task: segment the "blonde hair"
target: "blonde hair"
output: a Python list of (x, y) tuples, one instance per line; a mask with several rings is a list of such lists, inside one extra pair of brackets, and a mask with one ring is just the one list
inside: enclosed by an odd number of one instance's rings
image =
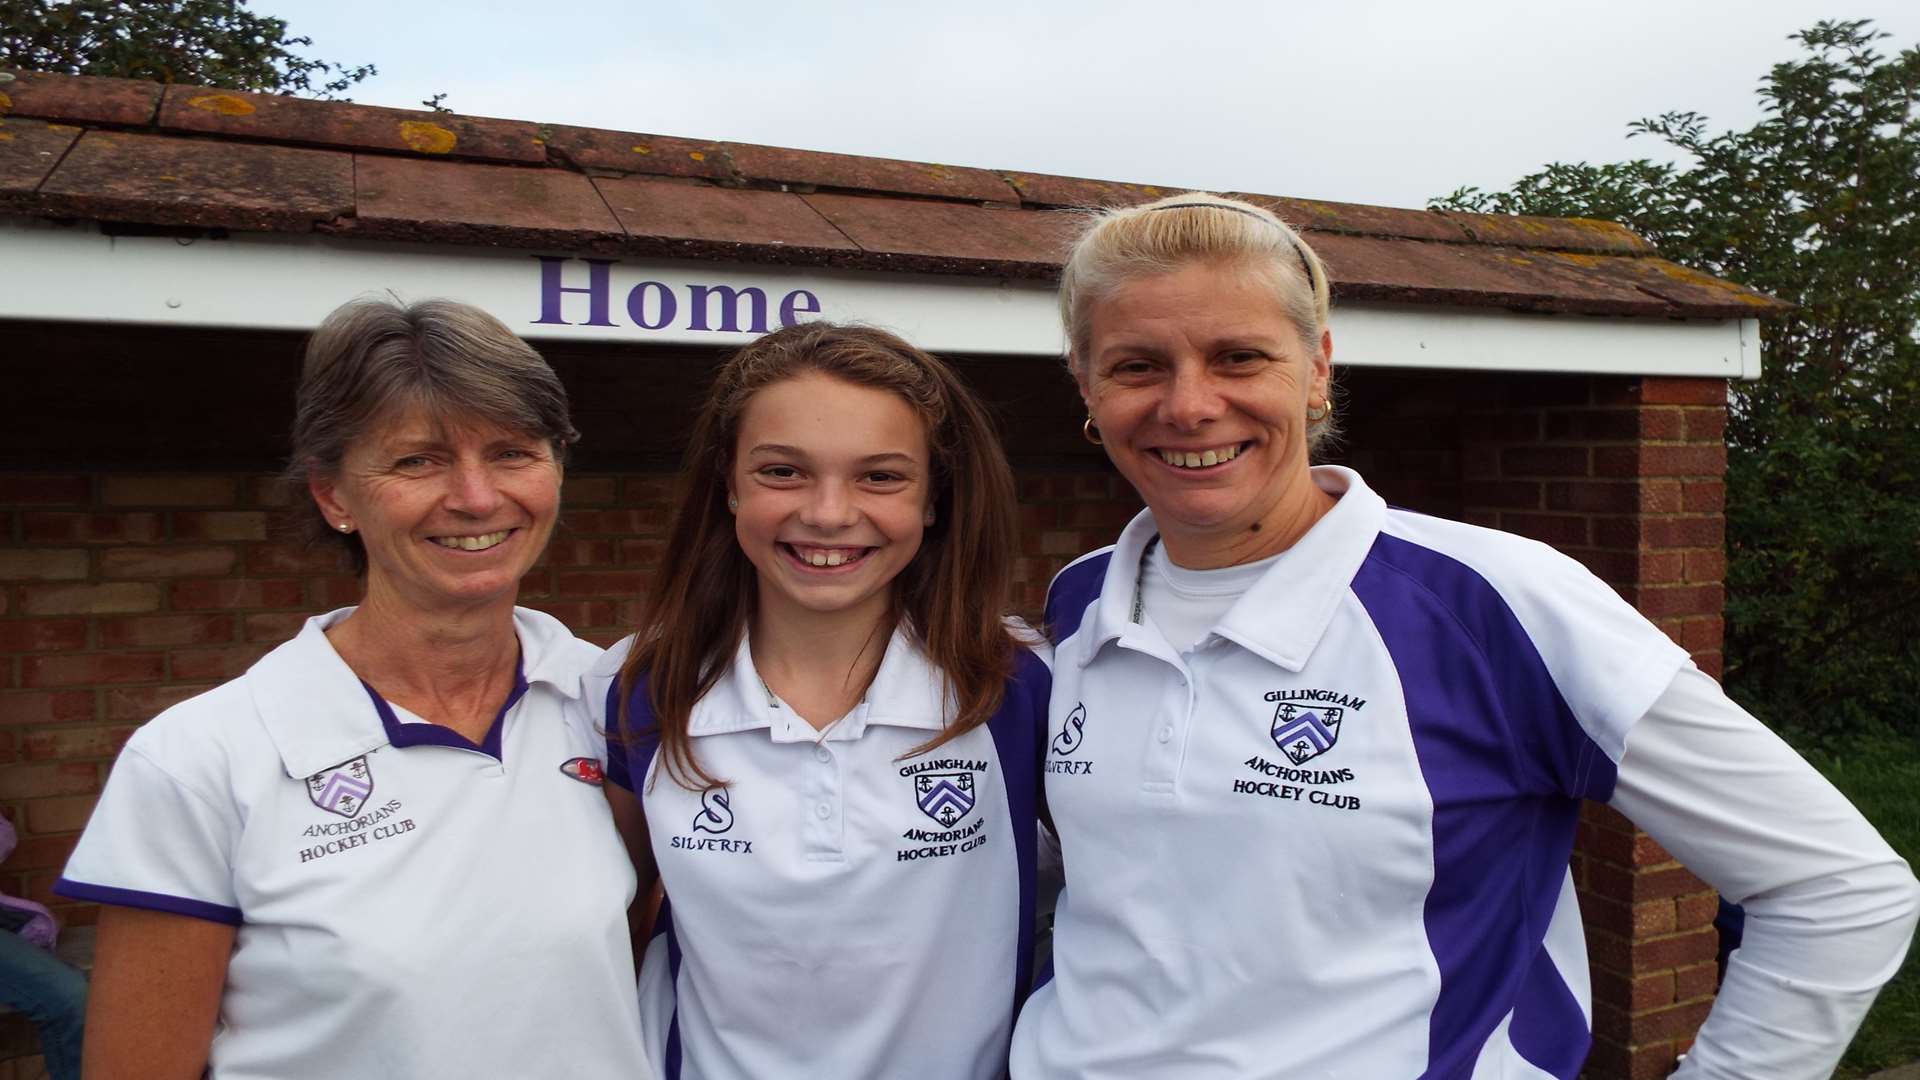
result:
[[(1069, 252), (1059, 287), (1060, 310), (1069, 345), (1067, 364), (1077, 381), (1083, 376), (1093, 307), (1131, 280), (1168, 273), (1194, 263), (1243, 267), (1270, 285), (1275, 301), (1295, 327), (1307, 356), (1317, 356), (1329, 316), (1330, 292), (1326, 267), (1299, 234), (1269, 210), (1247, 202), (1206, 193), (1181, 193), (1141, 205), (1097, 210)], [(1312, 448), (1332, 434), (1330, 385), (1327, 418), (1309, 423), (1307, 437)]]

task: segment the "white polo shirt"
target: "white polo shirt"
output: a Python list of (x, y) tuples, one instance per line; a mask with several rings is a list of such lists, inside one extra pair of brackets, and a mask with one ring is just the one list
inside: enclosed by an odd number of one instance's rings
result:
[(1037, 989), (1020, 1020), (1011, 1055), (1015, 1080), (1486, 1077), (1574, 1077), (1587, 1051), (1590, 1012), (1585, 945), (1568, 864), (1582, 798), (1607, 799), (1628, 730), (1673, 680), (1686, 654), (1581, 566), (1541, 544), (1502, 533), (1390, 509), (1349, 469), (1316, 468), (1315, 481), (1339, 500), (1187, 653), (1176, 652), (1134, 604), (1144, 549), (1158, 531), (1150, 513), (1135, 518), (1114, 547), (1082, 558), (1060, 573), (1049, 592), (1048, 623), (1057, 644), (1046, 789), (1068, 876), (1056, 913), (1052, 980)]
[(321, 615), (239, 678), (163, 712), (129, 740), (55, 892), (77, 899), (189, 915), (238, 927), (209, 1062), (216, 1080), (358, 1077), (645, 1077), (625, 916), (636, 882), (598, 788), (602, 744), (562, 712), (599, 652), (546, 614), (516, 609), (521, 666), (515, 689), (480, 747), (442, 726), (404, 722), (339, 659), (323, 632), (352, 609)]
[[(743, 641), (729, 669), (693, 709), (689, 727), (697, 760), (727, 787), (702, 793), (679, 786), (656, 758), (654, 739), (609, 735), (609, 780), (640, 794), (667, 900), (641, 967), (640, 994), (649, 1059), (662, 1077), (755, 1080), (790, 1077), (985, 1080), (1003, 1075), (1013, 1018), (1030, 987), (1039, 778), (1049, 681), (1044, 661), (1022, 649), (1002, 705), (989, 722), (921, 755), (905, 756), (940, 731), (950, 708), (938, 673), (904, 632), (894, 634), (864, 702), (822, 733), (770, 697)], [(588, 701), (600, 702), (601, 720), (617, 708), (617, 673), (630, 641), (615, 646), (588, 682)], [(631, 731), (652, 729), (644, 679), (631, 697)]]

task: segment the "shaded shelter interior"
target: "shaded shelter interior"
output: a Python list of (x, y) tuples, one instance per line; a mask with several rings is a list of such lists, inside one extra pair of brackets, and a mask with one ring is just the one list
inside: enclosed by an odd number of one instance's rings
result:
[[(0, 458), (8, 470), (274, 471), (284, 463), (304, 333), (108, 324), (0, 321), (0, 377), (7, 389), (6, 423), (0, 425)], [(1462, 402), (1489, 401), (1501, 384), (1551, 382), (1555, 377), (1339, 368), (1343, 437), (1328, 458), (1360, 467), (1375, 487), (1402, 505), (1451, 517), (1461, 513), (1460, 452)], [(726, 350), (630, 343), (535, 342), (568, 386), (582, 439), (571, 466), (581, 472), (664, 472), (675, 468), (712, 368)], [(1106, 470), (1104, 455), (1080, 436), (1083, 409), (1061, 363), (1052, 357), (978, 355), (953, 358), (968, 381), (990, 401), (1016, 468)]]

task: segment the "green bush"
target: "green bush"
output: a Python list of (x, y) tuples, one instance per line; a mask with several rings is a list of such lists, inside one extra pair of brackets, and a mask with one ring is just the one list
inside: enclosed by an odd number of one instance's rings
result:
[(1729, 431), (1726, 683), (1734, 697), (1777, 727), (1818, 739), (1870, 729), (1920, 733), (1920, 290), (1920, 48), (1883, 56), (1873, 45), (1887, 36), (1863, 21), (1823, 22), (1794, 36), (1804, 55), (1773, 67), (1758, 89), (1766, 117), (1752, 129), (1708, 135), (1706, 117), (1681, 111), (1630, 124), (1632, 133), (1657, 138), (1684, 152), (1686, 163), (1552, 164), (1497, 194), (1465, 187), (1431, 203), (1435, 208), (1611, 219), (1635, 229), (1674, 261), (1772, 293), (1798, 306), (1764, 327), (1763, 378), (1732, 386)]

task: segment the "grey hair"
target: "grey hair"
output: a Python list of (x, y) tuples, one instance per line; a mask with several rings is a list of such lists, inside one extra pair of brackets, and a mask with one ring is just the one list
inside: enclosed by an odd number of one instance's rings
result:
[(566, 390), (547, 362), (497, 318), (473, 306), (442, 298), (407, 305), (370, 297), (350, 302), (331, 312), (308, 340), (297, 396), (290, 461), (284, 476), (307, 511), (298, 518), (299, 529), (311, 544), (330, 540), (346, 549), (357, 573), (365, 571), (366, 551), (358, 534), (338, 532), (305, 494), (312, 478), (336, 475), (351, 445), (383, 422), (415, 407), (446, 422), (486, 424), (548, 441), (558, 462), (580, 435), (571, 423)]
[[(1132, 280), (1169, 273), (1194, 263), (1243, 267), (1268, 286), (1309, 357), (1317, 355), (1330, 313), (1330, 287), (1325, 265), (1300, 235), (1271, 211), (1251, 203), (1211, 194), (1190, 192), (1168, 196), (1146, 204), (1093, 211), (1064, 264), (1058, 296), (1062, 320), (1068, 339), (1067, 366), (1077, 381), (1084, 379), (1093, 307)], [(1308, 449), (1316, 451), (1337, 432), (1333, 411), (1333, 386), (1327, 387), (1327, 417), (1307, 422)]]

